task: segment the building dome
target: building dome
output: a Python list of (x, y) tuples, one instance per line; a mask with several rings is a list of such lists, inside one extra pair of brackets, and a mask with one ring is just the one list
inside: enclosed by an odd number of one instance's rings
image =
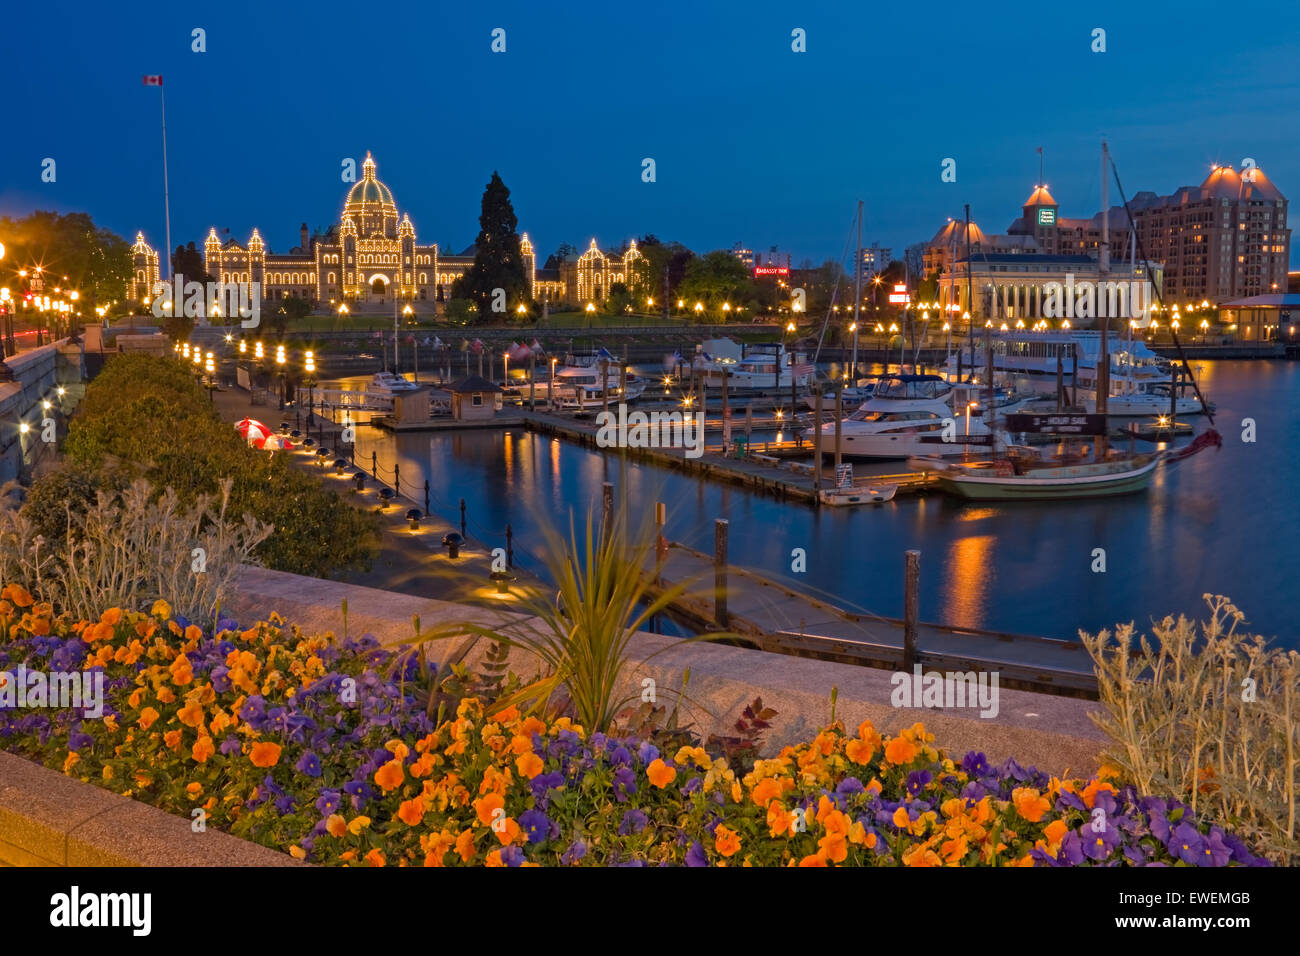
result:
[(391, 238), (396, 235), (397, 223), (396, 205), (390, 189), (375, 177), (376, 164), (368, 151), (363, 166), (363, 178), (355, 183), (348, 193), (343, 212), (343, 218), (352, 218), (362, 236), (381, 234)]
[[(966, 225), (964, 221), (949, 219), (945, 225), (936, 233), (930, 244), (931, 247), (946, 247), (954, 242), (963, 247), (966, 240)], [(984, 240), (984, 235), (976, 223), (971, 221), (969, 229), (969, 241), (972, 246), (980, 245)]]
[(1200, 187), (1204, 197), (1216, 200), (1226, 200), (1234, 202), (1243, 199), (1270, 200), (1279, 200), (1283, 198), (1277, 189), (1258, 167), (1244, 167), (1240, 173), (1229, 165), (1213, 167), (1209, 175)]

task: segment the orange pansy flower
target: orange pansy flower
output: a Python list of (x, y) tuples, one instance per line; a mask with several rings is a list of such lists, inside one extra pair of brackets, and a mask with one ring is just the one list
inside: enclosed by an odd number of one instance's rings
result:
[(1030, 823), (1037, 823), (1050, 808), (1050, 803), (1048, 799), (1040, 795), (1037, 789), (1031, 788), (1015, 788), (1012, 794), (1012, 801), (1018, 814)]
[(668, 765), (660, 758), (656, 758), (647, 768), (647, 775), (651, 783), (656, 787), (662, 789), (668, 786), (678, 776), (675, 768)]
[(252, 745), (250, 759), (254, 766), (261, 768), (269, 768), (275, 766), (279, 761), (281, 754), (281, 746), (271, 742), (257, 742)]
[(885, 747), (885, 754), (887, 761), (900, 766), (910, 763), (920, 753), (920, 748), (910, 741), (900, 737), (890, 740)]
[(403, 766), (400, 759), (395, 758), (386, 763), (375, 772), (374, 781), (382, 788), (383, 792), (387, 793), (401, 785), (405, 778)]
[(474, 806), (478, 820), (484, 826), (490, 826), (496, 817), (496, 812), (504, 808), (504, 798), (500, 793), (491, 792), (474, 801)]
[(416, 826), (422, 819), (425, 812), (425, 806), (422, 798), (417, 797), (402, 802), (397, 813), (398, 818), (410, 826)]
[(740, 840), (736, 832), (723, 825), (719, 824), (715, 829), (715, 849), (723, 856), (728, 858), (738, 852), (741, 846)]
[(539, 775), (544, 768), (544, 761), (534, 753), (529, 752), (521, 755), (515, 761), (518, 770), (520, 774), (530, 780)]

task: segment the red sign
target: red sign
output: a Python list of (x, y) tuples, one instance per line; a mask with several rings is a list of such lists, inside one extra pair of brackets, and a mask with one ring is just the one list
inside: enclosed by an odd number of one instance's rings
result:
[(893, 290), (889, 297), (889, 302), (897, 304), (906, 304), (911, 300), (905, 283), (900, 283), (893, 286)]
[(781, 276), (789, 276), (789, 269), (785, 267), (754, 267), (754, 276), (774, 275)]

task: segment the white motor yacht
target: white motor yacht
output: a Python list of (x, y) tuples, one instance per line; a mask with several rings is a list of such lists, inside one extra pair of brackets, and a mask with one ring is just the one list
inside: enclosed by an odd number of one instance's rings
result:
[[(891, 374), (880, 377), (872, 397), (840, 423), (841, 455), (847, 458), (887, 460), (929, 455), (949, 456), (962, 454), (981, 447), (968, 439), (981, 437), (987, 445), (991, 432), (984, 419), (965, 408), (959, 415), (949, 403), (953, 390), (952, 385), (939, 376), (926, 374)], [(835, 453), (836, 422), (821, 423), (821, 447), (825, 455)]]
[[(586, 409), (602, 407), (607, 402), (611, 404), (634, 401), (645, 392), (646, 381), (629, 373), (624, 388), (619, 370), (615, 368), (607, 369), (603, 385), (599, 367), (582, 365), (557, 367), (554, 371), (554, 402), (552, 402), (552, 382), (550, 376), (538, 377), (534, 383), (535, 401), (550, 403), (562, 408), (579, 408)], [(527, 391), (527, 384), (522, 387)]]
[(420, 389), (421, 385), (411, 381), (396, 373), (388, 371), (381, 371), (374, 374), (367, 391), (383, 394), (390, 397), (394, 394), (413, 391)]
[(788, 389), (793, 385), (803, 388), (813, 383), (815, 375), (813, 366), (802, 353), (788, 353), (783, 344), (749, 346), (742, 358), (720, 357), (710, 360), (699, 356), (695, 361), (695, 370), (703, 374), (705, 387), (709, 389), (722, 389), (725, 374), (727, 388), (733, 392), (756, 391), (774, 391)]

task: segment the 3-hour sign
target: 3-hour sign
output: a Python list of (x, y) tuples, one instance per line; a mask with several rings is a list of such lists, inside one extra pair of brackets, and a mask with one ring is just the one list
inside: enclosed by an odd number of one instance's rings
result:
[(906, 304), (911, 300), (905, 283), (900, 283), (893, 286), (893, 290), (889, 296), (889, 302), (895, 304)]
[(1006, 429), (1014, 433), (1045, 433), (1095, 435), (1104, 435), (1106, 431), (1106, 416), (1095, 414), (1013, 414), (1006, 416)]

